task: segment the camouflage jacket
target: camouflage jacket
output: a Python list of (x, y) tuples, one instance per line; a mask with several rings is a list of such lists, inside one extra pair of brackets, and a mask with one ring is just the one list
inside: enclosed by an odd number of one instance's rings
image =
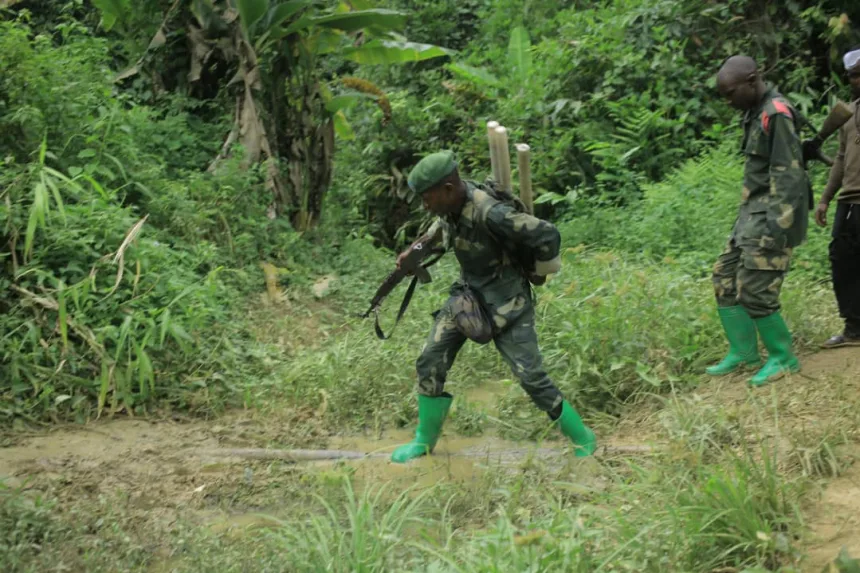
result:
[(732, 237), (737, 245), (779, 250), (796, 247), (805, 240), (808, 224), (809, 199), (811, 191), (809, 180), (803, 165), (801, 146), (797, 131), (796, 114), (777, 89), (769, 88), (758, 107), (746, 113), (743, 124), (744, 132), (742, 151), (746, 158), (742, 200)]
[(531, 305), (531, 290), (527, 279), (513, 262), (506, 246), (519, 244), (529, 246), (535, 254), (535, 274), (543, 276), (560, 270), (560, 235), (555, 226), (516, 209), (493, 198), (476, 183), (467, 182), (467, 198), (459, 216), (438, 218), (427, 233), (435, 234), (445, 250), (453, 250), (461, 268), (461, 277), (452, 287), (452, 295), (466, 285), (478, 293), (498, 331), (502, 330)]

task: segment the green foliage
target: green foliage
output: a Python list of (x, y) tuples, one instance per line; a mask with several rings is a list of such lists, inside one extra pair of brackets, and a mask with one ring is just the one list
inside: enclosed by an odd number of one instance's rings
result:
[[(38, 34), (30, 41), (26, 27), (0, 21), (0, 47), (4, 54), (0, 67), (0, 142), (7, 171), (10, 161), (24, 163), (46, 138), (52, 149), (62, 146), (69, 155), (83, 150), (85, 138), (80, 135), (92, 133), (91, 122), (97, 118), (108, 86), (109, 70), (99, 63), (103, 60), (104, 42), (87, 37), (79, 26), (71, 35), (70, 41), (54, 48), (50, 35)], [(79, 134), (76, 138), (70, 139), (73, 134)]]
[(396, 63), (417, 62), (450, 55), (450, 51), (438, 46), (378, 39), (367, 43), (358, 48), (348, 48), (343, 53), (345, 58), (360, 64), (389, 64)]
[(246, 32), (254, 26), (265, 15), (269, 8), (269, 4), (268, 0), (236, 0), (235, 5), (236, 3), (241, 20)]
[(21, 565), (40, 552), (42, 546), (54, 542), (59, 529), (56, 518), (52, 511), (53, 505), (41, 497), (26, 494), (22, 488), (14, 488), (0, 480), (0, 566), (5, 571), (17, 571)]
[(93, 0), (93, 4), (102, 12), (102, 25), (105, 31), (110, 31), (118, 22), (122, 22), (129, 11), (130, 5), (129, 0)]
[(410, 533), (423, 524), (424, 518), (438, 504), (432, 503), (433, 489), (415, 495), (409, 490), (402, 491), (391, 501), (385, 500), (386, 488), (368, 489), (360, 494), (355, 492), (350, 481), (344, 480), (345, 501), (342, 507), (337, 507), (318, 495), (319, 512), (304, 524), (285, 523), (273, 533), (279, 545), (288, 550), (284, 552), (291, 571), (317, 571), (321, 568), (338, 572), (367, 571), (384, 571), (408, 566), (403, 553), (409, 554)]
[[(680, 491), (676, 502), (680, 508), (681, 516), (689, 530), (697, 532), (699, 539), (693, 548), (697, 563), (707, 568), (723, 566), (727, 561), (739, 565), (765, 564), (771, 567), (777, 566), (786, 557), (790, 556), (791, 544), (788, 532), (791, 525), (799, 521), (798, 494), (791, 490), (799, 485), (781, 480), (774, 456), (765, 451), (760, 462), (738, 457), (732, 471), (705, 471), (698, 476), (699, 486)], [(733, 554), (734, 558), (726, 559)]]
[[(490, 170), (484, 122), (497, 119), (510, 130), (512, 142), (526, 141), (533, 148), (532, 176), (540, 215), (568, 217), (581, 211), (584, 205), (609, 206), (634, 204), (651, 184), (661, 180), (675, 166), (737, 133), (727, 127), (737, 122), (737, 116), (716, 95), (713, 77), (720, 62), (731, 53), (750, 53), (767, 71), (767, 76), (806, 113), (815, 117), (835, 99), (830, 82), (838, 82), (838, 49), (850, 41), (851, 31), (827, 20), (849, 9), (841, 3), (823, 3), (806, 11), (797, 4), (774, 7), (741, 0), (717, 3), (656, 0), (620, 0), (558, 9), (557, 3), (508, 0), (502, 2), (431, 6), (421, 2), (392, 0), (388, 6), (419, 11), (406, 28), (411, 37), (422, 38), (432, 29), (439, 44), (446, 45), (448, 34), (434, 28), (432, 19), (442, 12), (477, 28), (469, 33), (470, 41), (453, 62), (410, 68), (409, 72), (365, 70), (362, 74), (379, 85), (389, 86), (394, 111), (392, 120), (381, 129), (372, 121), (353, 125), (355, 137), (341, 155), (353, 168), (337, 197), (356, 205), (375, 234), (384, 242), (413, 236), (414, 227), (405, 227), (408, 210), (400, 180), (423, 153), (445, 147), (457, 151), (469, 176), (479, 180)], [(823, 34), (835, 48), (827, 56), (820, 48)], [(826, 77), (821, 70), (835, 70)]]
[[(580, 201), (571, 202), (572, 209), (585, 213), (561, 225), (573, 243), (611, 247), (640, 255), (657, 262), (677, 263), (694, 276), (709, 277), (713, 262), (728, 240), (740, 201), (740, 184), (743, 172), (742, 158), (736, 151), (736, 141), (729, 141), (685, 163), (661, 182), (645, 186), (643, 201), (621, 209), (596, 209)], [(829, 264), (825, 254), (829, 235), (827, 230), (811, 225), (807, 242), (795, 251), (792, 276), (805, 275), (818, 280), (828, 275)]]
[[(355, 493), (349, 477), (343, 477), (343, 493), (330, 489), (316, 501), (323, 511), (290, 519), (221, 553), (223, 570), (240, 570), (241, 554), (249, 555), (248, 544), (254, 546), (254, 561), (258, 566), (278, 562), (298, 571), (316, 571), (322, 564), (333, 571), (390, 571), (402, 569), (467, 573), (486, 573), (506, 571), (709, 571), (730, 568), (738, 570), (790, 570), (797, 557), (792, 538), (802, 527), (796, 508), (805, 483), (781, 476), (771, 460), (737, 455), (723, 451), (719, 461), (730, 469), (723, 471), (717, 464), (690, 469), (666, 457), (615, 470), (607, 466), (592, 469), (609, 483), (605, 492), (591, 490), (594, 476), (577, 468), (574, 475), (526, 464), (511, 473), (495, 470), (472, 483), (449, 487), (441, 484), (418, 493), (410, 491), (388, 492), (386, 487), (369, 488), (362, 494)], [(201, 570), (206, 562), (205, 550), (179, 570)], [(464, 516), (480, 518), (481, 528), (459, 526)]]
[[(421, 494), (328, 487), (325, 481), (351, 471), (338, 466), (321, 476), (273, 464), (267, 470), (304, 480), (296, 498), (316, 497), (318, 513), (297, 512), (273, 531), (234, 544), (215, 535), (181, 536), (172, 549), (180, 570), (254, 570), (626, 571), (764, 570), (794, 563), (804, 481), (793, 476), (830, 477), (839, 474), (844, 429), (795, 436), (788, 474), (771, 452), (751, 445), (736, 414), (670, 393), (700, 383), (701, 368), (725, 349), (707, 276), (734, 218), (741, 176), (733, 114), (713, 95), (713, 69), (726, 54), (744, 50), (756, 56), (802, 108), (817, 116), (835, 94), (823, 95), (833, 53), (852, 33), (835, 16), (851, 7), (825, 0), (805, 10), (795, 3), (616, 0), (588, 3), (393, 0), (381, 8), (363, 0), (326, 7), (306, 1), (236, 0), (243, 28), (221, 19), (226, 2), (202, 0), (185, 3), (120, 1), (53, 3), (29, 2), (16, 21), (0, 20), (0, 366), (0, 421), (7, 424), (179, 410), (208, 415), (235, 403), (311, 417), (319, 435), (414, 425), (414, 359), (458, 266), (451, 256), (438, 265), (391, 340), (379, 342), (367, 322), (354, 318), (391, 267), (394, 254), (377, 248), (406, 242), (423, 224), (404, 178), (420, 154), (446, 146), (458, 151), (465, 174), (480, 181), (489, 169), (484, 121), (497, 118), (536, 150), (533, 172), (541, 216), (563, 218), (564, 266), (537, 294), (539, 336), (547, 370), (569, 399), (599, 427), (639, 399), (672, 395), (661, 417), (671, 450), (635, 463), (578, 464), (553, 473), (540, 458), (446, 489), (444, 485)], [(194, 50), (231, 39), (230, 31), (251, 39), (263, 88), (248, 87), (280, 157), (313, 174), (312, 146), (289, 130), (329, 128), (352, 141), (336, 155), (334, 195), (321, 228), (300, 235), (285, 217), (272, 217), (271, 171), (228, 152), (210, 169), (237, 117), (228, 83), (239, 67), (222, 42), (201, 58), (200, 80), (187, 79)], [(2, 486), (0, 490), (0, 563), (4, 570), (34, 570), (72, 546), (71, 567), (97, 571), (149, 569), (157, 542), (136, 539), (103, 490), (93, 507), (61, 504)], [(545, 439), (553, 428), (529, 400), (492, 348), (468, 344), (449, 375), (448, 388), (456, 397), (449, 428), (464, 436), (488, 432)], [(826, 277), (825, 232), (815, 229), (798, 254), (784, 297), (785, 314), (802, 349), (837, 325)], [(246, 312), (262, 285), (261, 261), (276, 265), (292, 304)], [(330, 295), (308, 304), (303, 296), (316, 274), (338, 274)], [(503, 391), (487, 409), (469, 394), (489, 382)], [(381, 325), (388, 332), (402, 288), (385, 303)], [(111, 67), (126, 69), (148, 46), (135, 73), (116, 84)], [(357, 80), (355, 63), (405, 63), (401, 68), (367, 67)], [(204, 29), (205, 43), (190, 39), (191, 26)], [(404, 23), (412, 44), (395, 33)]]
[[(2, 22), (2, 43), (14, 57), (4, 60), (4, 105), (19, 112), (0, 119), (18, 138), (3, 141), (4, 170), (0, 172), (2, 245), (0, 284), (8, 295), (2, 299), (0, 390), (3, 420), (74, 417), (82, 419), (105, 412), (139, 412), (157, 405), (208, 412), (222, 408), (225, 399), (237, 396), (242, 373), (264, 374), (265, 370), (251, 357), (245, 331), (233, 321), (238, 293), (250, 285), (244, 267), (254, 265), (263, 257), (283, 256), (293, 236), (282, 223), (265, 217), (267, 202), (257, 174), (245, 174), (235, 162), (217, 177), (200, 175), (201, 157), (181, 144), (193, 144), (204, 131), (178, 104), (168, 115), (138, 107), (128, 109), (111, 92), (102, 43), (86, 34), (73, 35), (59, 48), (39, 36), (30, 40), (26, 26)], [(245, 188), (249, 190), (239, 208), (226, 209)], [(181, 174), (185, 181), (164, 179), (167, 173)]]

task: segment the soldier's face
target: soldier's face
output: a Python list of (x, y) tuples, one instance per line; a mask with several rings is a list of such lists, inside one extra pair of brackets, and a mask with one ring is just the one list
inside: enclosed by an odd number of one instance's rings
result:
[(425, 210), (429, 211), (435, 215), (444, 215), (450, 213), (452, 208), (453, 186), (449, 183), (443, 183), (432, 188), (426, 191), (422, 194), (422, 200)]
[(852, 94), (854, 98), (860, 98), (860, 63), (853, 68), (848, 71), (847, 75), (850, 83)]
[(718, 78), (717, 87), (720, 94), (733, 108), (743, 111), (751, 109), (757, 104), (757, 97), (755, 85), (755, 75), (744, 77), (738, 77)]

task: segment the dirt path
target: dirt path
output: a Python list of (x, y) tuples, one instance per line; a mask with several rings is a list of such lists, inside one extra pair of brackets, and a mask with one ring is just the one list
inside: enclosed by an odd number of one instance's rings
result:
[[(571, 463), (560, 440), (543, 443), (509, 441), (490, 436), (464, 438), (448, 433), (440, 442), (434, 455), (404, 466), (389, 463), (386, 453), (411, 438), (412, 430), (389, 432), (377, 439), (357, 436), (322, 438), (328, 448), (382, 454), (361, 460), (310, 462), (295, 465), (288, 471), (267, 463), (205, 455), (206, 451), (222, 448), (261, 448), (281, 443), (278, 424), (256, 418), (253, 413), (236, 413), (210, 422), (150, 422), (130, 419), (96, 422), (84, 427), (62, 428), (40, 436), (26, 438), (13, 447), (0, 448), (0, 479), (40, 491), (50, 491), (62, 501), (122, 494), (133, 517), (164, 533), (180, 519), (192, 519), (215, 529), (244, 527), (258, 519), (247, 515), (262, 510), (276, 514), (287, 509), (278, 506), (284, 482), (299, 483), (309, 475), (324, 476), (335, 468), (348, 467), (358, 487), (392, 481), (422, 487), (444, 482), (467, 483), (490, 471), (515, 471), (530, 460), (561, 465), (570, 482), (582, 483), (585, 488), (602, 488), (601, 476), (587, 465)], [(772, 396), (779, 402), (784, 425), (797, 428), (845, 415), (840, 395), (856, 399), (860, 385), (860, 349), (846, 349), (805, 356), (803, 376), (795, 376), (772, 387), (779, 392), (749, 392), (741, 378), (705, 381), (693, 395), (701, 404), (740, 409)], [(819, 571), (845, 547), (860, 556), (860, 464), (847, 467), (824, 487), (819, 501), (806, 510), (810, 533), (808, 571)], [(645, 410), (633, 412), (602, 443), (626, 445), (656, 435), (656, 412)], [(488, 406), (493, 398), (481, 389), (476, 389), (471, 401)]]
[(808, 523), (813, 534), (809, 544), (809, 555), (810, 571), (818, 572), (839, 553), (844, 546), (853, 557), (860, 556), (860, 465), (855, 464), (842, 475), (829, 483), (822, 493), (819, 503), (808, 515)]
[[(220, 484), (234, 482), (246, 476), (245, 468), (262, 463), (236, 456), (215, 455), (236, 448), (264, 448), (268, 439), (259, 432), (250, 438), (242, 430), (255, 422), (237, 414), (211, 422), (174, 423), (123, 419), (94, 423), (86, 427), (65, 429), (26, 439), (17, 445), (0, 449), (0, 477), (12, 485), (24, 485), (27, 479), (32, 486), (57, 486), (69, 497), (81, 492), (106, 494), (118, 490), (124, 491), (148, 510), (153, 502), (167, 508), (192, 507)], [(491, 436), (465, 438), (449, 434), (442, 437), (433, 455), (406, 465), (390, 464), (388, 454), (397, 446), (412, 439), (413, 430), (396, 430), (377, 438), (355, 436), (330, 438), (328, 448), (371, 454), (364, 459), (306, 461), (296, 464), (301, 470), (320, 471), (339, 465), (352, 466), (357, 482), (369, 484), (400, 480), (414, 484), (430, 486), (442, 480), (453, 481), (470, 480), (487, 471), (516, 467), (530, 458), (538, 457), (545, 463), (555, 460), (561, 465), (567, 458), (564, 441), (554, 440), (543, 444), (510, 441)]]
[[(843, 453), (845, 463), (840, 475), (826, 484), (817, 503), (807, 511), (807, 524), (810, 530), (810, 538), (807, 546), (809, 571), (818, 573), (839, 554), (843, 547), (855, 558), (860, 557), (860, 463), (852, 462), (860, 457), (860, 446), (857, 442), (858, 436), (854, 436), (854, 443), (849, 445)], [(832, 351), (821, 352), (807, 358), (804, 364), (804, 372), (814, 379), (806, 381), (808, 385), (820, 384), (826, 380), (836, 384), (839, 389), (851, 395), (856, 405), (860, 391), (860, 349), (841, 349)], [(826, 418), (827, 413), (823, 412), (822, 423)]]
[[(777, 439), (785, 457), (795, 462), (804, 448), (795, 443), (790, 443), (786, 436), (802, 436), (811, 429), (810, 434), (827, 434), (827, 428), (854, 427), (853, 434), (840, 437), (834, 430), (833, 443), (847, 442), (836, 448), (839, 460), (837, 476), (819, 480), (820, 491), (810, 499), (807, 506), (803, 508), (808, 534), (803, 544), (807, 555), (802, 571), (819, 573), (838, 556), (843, 547), (854, 557), (860, 556), (860, 463), (854, 463), (860, 456), (860, 437), (857, 433), (860, 402), (860, 348), (845, 348), (819, 352), (801, 357), (803, 367), (801, 373), (769, 387), (752, 391), (743, 383), (744, 375), (706, 381), (693, 394), (703, 405), (714, 404), (733, 414), (748, 409), (756, 409), (767, 423), (755, 429)], [(779, 413), (779, 420), (773, 420), (770, 410), (774, 405)], [(807, 444), (809, 452), (816, 453), (817, 443)]]

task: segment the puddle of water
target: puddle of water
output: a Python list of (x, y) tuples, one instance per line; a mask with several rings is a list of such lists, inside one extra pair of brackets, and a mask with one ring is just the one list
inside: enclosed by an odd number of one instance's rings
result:
[(368, 485), (391, 482), (415, 484), (419, 489), (430, 487), (443, 480), (456, 482), (473, 479), (484, 471), (475, 460), (468, 457), (450, 455), (480, 443), (481, 438), (442, 437), (436, 447), (433, 455), (420, 457), (407, 464), (396, 464), (391, 462), (389, 458), (392, 451), (398, 446), (409, 442), (414, 436), (414, 430), (401, 430), (391, 432), (379, 439), (352, 436), (331, 440), (330, 448), (359, 451), (371, 454), (368, 458), (338, 462), (327, 461), (314, 463), (317, 467), (345, 466), (352, 469), (355, 487), (362, 489)]
[(507, 393), (511, 383), (506, 383), (500, 380), (494, 380), (483, 383), (479, 386), (467, 389), (461, 393), (467, 402), (479, 406), (484, 410), (489, 413), (495, 410), (499, 398)]
[(531, 460), (538, 459), (551, 461), (560, 468), (576, 461), (566, 450), (563, 442), (540, 444), (531, 441), (517, 442), (486, 435), (477, 437), (443, 436), (431, 456), (423, 456), (405, 464), (392, 463), (389, 457), (394, 448), (411, 440), (414, 434), (412, 430), (400, 430), (386, 435), (379, 439), (352, 436), (333, 439), (330, 444), (330, 448), (367, 452), (373, 456), (357, 460), (328, 461), (314, 462), (312, 466), (321, 468), (338, 466), (351, 468), (356, 487), (390, 482), (423, 489), (442, 482), (457, 483), (472, 481), (491, 471), (518, 472)]

